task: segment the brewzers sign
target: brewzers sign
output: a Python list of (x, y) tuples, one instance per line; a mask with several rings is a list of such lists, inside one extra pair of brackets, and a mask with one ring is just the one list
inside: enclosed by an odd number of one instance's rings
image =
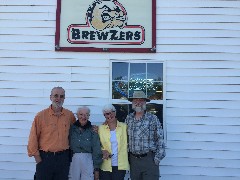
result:
[(156, 0), (94, 0), (58, 0), (57, 7), (56, 32), (55, 41), (55, 47), (56, 51), (77, 51), (86, 52), (90, 51), (95, 52), (101, 51), (112, 52), (126, 52), (151, 53), (156, 52)]

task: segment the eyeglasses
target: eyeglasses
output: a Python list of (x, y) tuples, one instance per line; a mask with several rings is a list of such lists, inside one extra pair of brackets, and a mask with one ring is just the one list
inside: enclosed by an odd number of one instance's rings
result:
[(59, 98), (65, 98), (65, 95), (53, 94), (55, 95), (50, 95), (53, 96), (55, 98), (61, 97)]
[(88, 117), (91, 115), (89, 114), (78, 114), (79, 116), (83, 116)]
[(116, 111), (110, 111), (112, 112), (104, 113), (105, 116), (107, 116), (115, 112)]

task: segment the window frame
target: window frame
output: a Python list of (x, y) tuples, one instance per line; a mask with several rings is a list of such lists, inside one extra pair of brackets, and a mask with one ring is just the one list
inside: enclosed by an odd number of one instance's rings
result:
[[(163, 121), (162, 125), (164, 133), (164, 138), (165, 144), (167, 139), (166, 113), (165, 114), (166, 110), (166, 68), (165, 61), (161, 60), (110, 60), (110, 72), (109, 81), (110, 81), (109, 85), (109, 89), (110, 95), (109, 102), (112, 104), (117, 104), (130, 105), (131, 103), (131, 102), (127, 100), (117, 99), (113, 99), (112, 96), (112, 89), (113, 75), (112, 77), (113, 70), (112, 65), (113, 67), (113, 63), (117, 62), (122, 63), (130, 63), (128, 64), (135, 63), (162, 63), (163, 70), (163, 83), (162, 81), (163, 89), (163, 93), (162, 91), (163, 96), (162, 100), (152, 100), (148, 103), (147, 101), (147, 104), (162, 104), (162, 113)], [(128, 76), (130, 72), (128, 68)]]

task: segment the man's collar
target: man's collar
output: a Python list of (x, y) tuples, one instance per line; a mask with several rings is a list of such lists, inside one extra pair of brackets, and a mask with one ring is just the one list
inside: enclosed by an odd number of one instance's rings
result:
[[(49, 111), (51, 115), (55, 115), (55, 113), (53, 109), (52, 110), (52, 105), (49, 106)], [(64, 114), (64, 110), (65, 111), (63, 107), (62, 108), (60, 112), (60, 115)]]

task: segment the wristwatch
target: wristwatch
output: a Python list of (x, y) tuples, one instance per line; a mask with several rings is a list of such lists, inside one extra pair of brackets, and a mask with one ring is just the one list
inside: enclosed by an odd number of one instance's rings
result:
[(97, 168), (94, 168), (94, 171), (99, 171), (101, 169)]

